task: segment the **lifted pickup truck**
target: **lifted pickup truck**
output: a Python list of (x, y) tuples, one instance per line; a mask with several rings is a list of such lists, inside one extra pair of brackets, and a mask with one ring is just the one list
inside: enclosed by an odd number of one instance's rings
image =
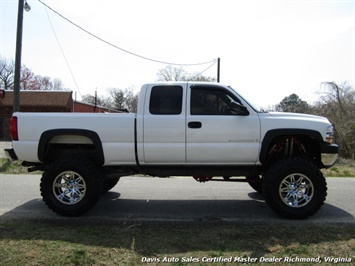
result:
[[(6, 150), (13, 159), (21, 159), (30, 171), (39, 170), (44, 171), (41, 180), (40, 189), (44, 202), (56, 213), (67, 216), (79, 215), (91, 209), (99, 199), (100, 195), (114, 187), (122, 176), (141, 174), (164, 177), (173, 176), (192, 176), (198, 181), (243, 181), (247, 182), (257, 191), (263, 194), (268, 205), (281, 216), (296, 219), (305, 218), (317, 212), (326, 199), (327, 191), (326, 181), (319, 169), (333, 165), (337, 157), (338, 145), (332, 144), (333, 128), (327, 118), (302, 114), (265, 112), (253, 106), (230, 87), (216, 83), (176, 82), (174, 83), (156, 83), (143, 85), (140, 92), (137, 114), (49, 113), (14, 113), (11, 122), (12, 148)], [(328, 162), (324, 161), (324, 154), (328, 154)]]

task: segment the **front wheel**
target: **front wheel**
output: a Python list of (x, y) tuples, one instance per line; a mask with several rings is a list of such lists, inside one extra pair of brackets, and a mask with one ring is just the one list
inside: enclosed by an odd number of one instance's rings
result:
[(65, 216), (76, 216), (82, 214), (92, 208), (97, 202), (102, 192), (102, 177), (98, 168), (91, 162), (83, 158), (77, 157), (68, 157), (54, 162), (46, 168), (41, 179), (40, 187), (43, 200), (50, 209), (59, 214)]
[(304, 219), (316, 213), (324, 203), (327, 193), (327, 188), (326, 181), (323, 175), (314, 164), (306, 160), (299, 158), (290, 158), (278, 162), (274, 165), (265, 173), (265, 177), (263, 183), (263, 192), (265, 200), (274, 211), (283, 217), (295, 219)]

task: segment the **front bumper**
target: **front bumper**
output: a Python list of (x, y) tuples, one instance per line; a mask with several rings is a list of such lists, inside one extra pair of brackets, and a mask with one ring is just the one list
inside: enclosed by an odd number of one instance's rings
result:
[(13, 148), (7, 148), (6, 150), (5, 148), (5, 153), (6, 157), (12, 160), (18, 160), (18, 158)]
[(321, 159), (323, 164), (325, 168), (328, 168), (334, 165), (336, 162), (338, 158), (338, 152), (339, 148), (337, 144), (331, 144), (324, 142), (321, 146)]
[(332, 154), (337, 154), (339, 149), (338, 145), (336, 144), (332, 144), (325, 142), (324, 141), (321, 145), (321, 153)]

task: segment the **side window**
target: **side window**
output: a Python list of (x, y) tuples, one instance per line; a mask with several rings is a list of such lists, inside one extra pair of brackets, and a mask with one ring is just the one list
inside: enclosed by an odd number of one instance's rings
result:
[(154, 115), (176, 115), (181, 114), (182, 110), (183, 87), (179, 86), (156, 86), (152, 88), (150, 99), (149, 108), (149, 112)]
[(191, 92), (191, 96), (190, 109), (191, 115), (230, 115), (234, 114), (230, 110), (230, 106), (232, 102), (238, 102), (238, 100), (233, 98), (226, 92), (219, 90), (207, 88), (192, 88)]

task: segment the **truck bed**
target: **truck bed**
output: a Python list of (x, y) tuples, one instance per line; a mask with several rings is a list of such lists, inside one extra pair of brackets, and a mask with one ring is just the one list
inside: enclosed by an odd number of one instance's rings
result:
[[(135, 114), (117, 114), (77, 113), (16, 113), (18, 123), (19, 141), (14, 141), (13, 146), (18, 157), (25, 161), (38, 162), (40, 161), (38, 157), (34, 158), (34, 153), (28, 151), (38, 150), (39, 142), (44, 133), (48, 131), (57, 129), (63, 131), (67, 130), (69, 134), (51, 140), (51, 143), (59, 144), (63, 142), (65, 137), (65, 143), (78, 144), (89, 144), (91, 139), (76, 136), (71, 133), (73, 129), (96, 132), (100, 139), (105, 157), (104, 165), (123, 164), (135, 164), (134, 139), (135, 134), (134, 132)], [(65, 125), (65, 129), (61, 126), (59, 125)], [(77, 124), (80, 120), (80, 125)]]

